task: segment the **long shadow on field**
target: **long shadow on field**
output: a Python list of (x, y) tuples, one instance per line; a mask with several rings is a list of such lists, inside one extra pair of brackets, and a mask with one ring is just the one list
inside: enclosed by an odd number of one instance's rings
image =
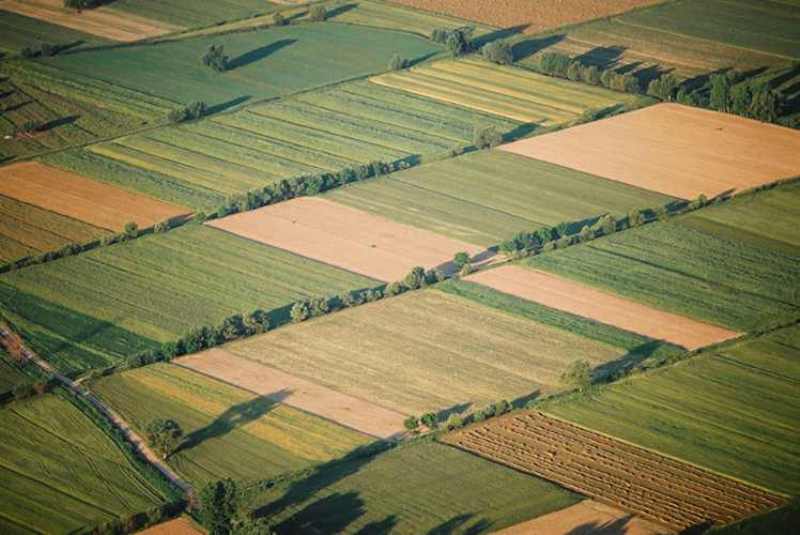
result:
[(633, 518), (632, 514), (609, 522), (590, 522), (576, 526), (564, 535), (624, 535), (628, 532), (629, 525)]
[(242, 426), (259, 418), (267, 413), (289, 395), (288, 391), (282, 390), (275, 393), (260, 397), (232, 406), (216, 418), (208, 425), (189, 434), (179, 447), (176, 452), (187, 450), (199, 445), (207, 440), (220, 437)]
[(531, 24), (524, 24), (494, 31), (477, 37), (472, 42), (474, 47), (479, 48), (486, 44), (496, 40), (500, 40), (523, 33)]
[(444, 522), (428, 531), (426, 535), (451, 535), (455, 533), (462, 533), (466, 535), (476, 535), (482, 533), (488, 532), (492, 525), (492, 523), (485, 519), (479, 519), (467, 527), (466, 524), (472, 520), (474, 516), (473, 514), (460, 514)]
[(503, 134), (503, 142), (510, 142), (515, 141), (524, 137), (531, 133), (541, 126), (537, 123), (526, 123), (516, 127), (512, 130)]
[(408, 63), (408, 67), (414, 66), (425, 61), (430, 58), (437, 55), (439, 53), (437, 52), (433, 52), (424, 55), (417, 58), (411, 59)]
[(333, 8), (327, 11), (326, 19), (332, 19), (359, 6), (355, 3), (351, 3), (347, 4), (344, 4)]
[(392, 448), (395, 444), (383, 441), (377, 441), (355, 449), (343, 457), (325, 463), (309, 470), (306, 476), (289, 483), (281, 497), (254, 510), (253, 516), (257, 518), (274, 516), (283, 511), (299, 505), (314, 497), (316, 493), (358, 472), (379, 454)]
[(613, 67), (617, 65), (622, 55), (628, 49), (623, 46), (598, 46), (578, 56), (574, 59), (585, 65), (593, 65), (603, 70)]
[(666, 346), (672, 346), (672, 344), (658, 340), (650, 340), (630, 350), (619, 358), (600, 365), (595, 368), (592, 373), (594, 381), (602, 381), (613, 377), (619, 373), (624, 373), (629, 371), (641, 363), (650, 358), (655, 356), (656, 352)]
[(436, 417), (437, 421), (442, 421), (446, 420), (450, 415), (457, 414), (461, 414), (468, 410), (472, 405), (471, 401), (465, 403), (457, 404), (445, 409), (440, 410), (436, 413)]
[(73, 115), (55, 119), (48, 122), (44, 124), (40, 127), (40, 131), (46, 131), (70, 124), (74, 123), (79, 117), (78, 115)]
[(519, 61), (535, 54), (542, 50), (551, 46), (561, 41), (565, 38), (565, 34), (557, 34), (541, 38), (537, 38), (525, 39), (513, 44), (512, 50), (515, 61)]
[(351, 491), (346, 493), (335, 493), (316, 500), (275, 527), (275, 532), (279, 534), (312, 533), (341, 533), (353, 522), (365, 514), (364, 502), (359, 496), (357, 492)]
[(355, 535), (387, 535), (391, 532), (398, 522), (396, 515), (390, 515), (383, 519), (383, 520), (371, 522), (363, 526)]
[(248, 95), (244, 95), (228, 101), (211, 106), (207, 109), (206, 114), (209, 115), (221, 112), (239, 105), (245, 102), (252, 97)]
[(527, 404), (539, 398), (541, 394), (541, 390), (537, 389), (529, 394), (524, 395), (517, 398), (511, 401), (511, 406), (518, 409), (526, 407)]
[(255, 62), (259, 61), (276, 52), (297, 42), (297, 39), (281, 39), (270, 44), (250, 51), (235, 58), (231, 59), (228, 65), (228, 70), (232, 70), (243, 67)]

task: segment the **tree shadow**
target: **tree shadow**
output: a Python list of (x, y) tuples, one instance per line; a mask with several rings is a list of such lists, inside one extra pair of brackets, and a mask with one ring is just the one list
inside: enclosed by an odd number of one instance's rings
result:
[(627, 516), (607, 522), (591, 522), (582, 524), (568, 531), (565, 535), (626, 535), (631, 521), (634, 519), (633, 515), (625, 515)]
[(491, 528), (492, 523), (485, 519), (478, 519), (469, 526), (465, 525), (474, 518), (475, 514), (466, 513), (455, 516), (427, 531), (425, 535), (451, 535), (455, 533), (462, 533), (465, 535), (475, 535), (486, 532)]
[(356, 532), (356, 535), (385, 535), (389, 534), (398, 522), (396, 515), (390, 515), (383, 519), (383, 520), (371, 522), (365, 525)]
[(633, 72), (633, 76), (638, 80), (640, 87), (647, 88), (652, 81), (666, 74), (673, 72), (674, 68), (665, 68), (659, 65), (652, 65)]
[(430, 58), (435, 56), (439, 53), (437, 52), (432, 52), (416, 58), (409, 60), (408, 65), (409, 67), (414, 66), (425, 61)]
[(477, 37), (471, 41), (476, 48), (479, 48), (493, 41), (506, 39), (512, 36), (520, 34), (530, 27), (530, 24), (523, 24), (503, 29), (499, 29)]
[(602, 70), (608, 69), (617, 65), (623, 54), (627, 49), (627, 47), (621, 46), (598, 46), (574, 58), (576, 60), (585, 65), (592, 65), (597, 67)]
[(467, 403), (456, 404), (448, 408), (440, 410), (436, 414), (436, 421), (443, 421), (447, 419), (450, 415), (455, 414), (461, 414), (468, 410), (472, 406), (472, 402), (465, 402)]
[(206, 111), (206, 115), (215, 114), (237, 106), (249, 100), (252, 97), (248, 95), (244, 95), (222, 103), (217, 104), (213, 106), (208, 107)]
[(307, 506), (276, 526), (274, 530), (276, 534), (317, 533), (341, 533), (353, 522), (365, 514), (364, 502), (355, 491), (351, 491), (343, 494), (336, 493), (323, 497)]
[(602, 364), (594, 368), (592, 375), (593, 382), (598, 382), (612, 379), (620, 373), (624, 374), (630, 371), (645, 361), (655, 356), (656, 352), (666, 346), (670, 346), (679, 347), (664, 341), (658, 340), (650, 340), (629, 350), (628, 352), (616, 359)]
[(30, 100), (22, 102), (10, 106), (1, 111), (5, 113), (16, 111), (34, 103), (34, 101)]
[(259, 61), (276, 52), (297, 42), (297, 39), (282, 39), (268, 45), (252, 50), (234, 58), (229, 61), (227, 66), (227, 70), (232, 70), (244, 67), (255, 62)]
[(263, 416), (290, 394), (286, 389), (271, 394), (259, 397), (230, 407), (206, 426), (196, 430), (186, 436), (175, 452), (176, 453), (191, 449), (211, 439), (220, 437)]
[(710, 521), (704, 521), (691, 526), (680, 531), (679, 535), (701, 535), (705, 533), (714, 526), (714, 522)]
[(73, 115), (71, 116), (63, 117), (52, 120), (45, 123), (40, 127), (39, 131), (46, 131), (70, 124), (74, 123), (74, 122), (81, 117), (77, 115)]
[(354, 3), (350, 3), (337, 6), (328, 10), (326, 18), (331, 19), (343, 14), (354, 9), (358, 7), (358, 4)]
[(512, 130), (503, 134), (503, 142), (506, 143), (514, 141), (524, 137), (533, 132), (541, 126), (537, 123), (526, 123), (516, 127)]
[(528, 403), (537, 399), (541, 396), (541, 389), (537, 389), (532, 392), (528, 394), (519, 397), (511, 401), (511, 406), (517, 409), (525, 408)]
[(540, 38), (522, 39), (512, 45), (512, 50), (515, 61), (519, 61), (529, 57), (551, 46), (560, 42), (565, 38), (565, 34), (556, 34)]

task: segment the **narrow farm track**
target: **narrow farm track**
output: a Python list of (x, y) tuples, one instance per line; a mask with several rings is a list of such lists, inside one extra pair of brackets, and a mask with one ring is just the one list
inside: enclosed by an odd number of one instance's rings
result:
[(79, 382), (74, 381), (58, 372), (52, 365), (27, 347), (19, 335), (15, 332), (4, 322), (0, 321), (0, 344), (12, 357), (21, 361), (31, 361), (47, 374), (52, 376), (65, 387), (91, 404), (116, 428), (121, 431), (126, 440), (131, 443), (139, 454), (162, 473), (169, 480), (184, 491), (188, 504), (194, 504), (194, 491), (190, 484), (177, 475), (147, 444), (143, 437), (134, 431), (128, 422), (112, 409), (95, 396)]
[(786, 501), (784, 497), (745, 483), (583, 428), (538, 412), (529, 412), (501, 418), (448, 435), (444, 442), (522, 471), (543, 477), (602, 502), (621, 508), (676, 530), (707, 524), (726, 524), (781, 505)]

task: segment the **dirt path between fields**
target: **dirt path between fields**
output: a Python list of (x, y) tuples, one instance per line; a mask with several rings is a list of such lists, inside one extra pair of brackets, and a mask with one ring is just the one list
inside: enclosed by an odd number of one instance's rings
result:
[(146, 460), (156, 468), (169, 480), (184, 491), (188, 503), (194, 503), (194, 491), (190, 484), (181, 478), (149, 447), (144, 439), (117, 413), (94, 395), (85, 387), (79, 383), (61, 374), (48, 362), (27, 347), (19, 335), (15, 332), (4, 322), (0, 322), (0, 345), (14, 358), (20, 361), (28, 361), (32, 362), (48, 375), (52, 376), (65, 387), (91, 404), (115, 427), (120, 430), (127, 441), (132, 444), (137, 452)]

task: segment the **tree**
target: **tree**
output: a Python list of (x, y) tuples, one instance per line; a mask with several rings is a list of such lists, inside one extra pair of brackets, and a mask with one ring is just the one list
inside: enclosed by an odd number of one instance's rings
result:
[(419, 419), (415, 416), (412, 415), (407, 417), (404, 421), (404, 425), (405, 429), (412, 432), (416, 432), (418, 430), (420, 423)]
[(570, 57), (564, 54), (553, 52), (545, 52), (540, 57), (538, 64), (538, 68), (545, 73), (561, 77), (566, 77), (571, 63)]
[(730, 98), (731, 84), (731, 78), (724, 74), (715, 74), (710, 77), (710, 97), (709, 104), (711, 108), (720, 111), (728, 111)]
[(148, 443), (161, 455), (163, 459), (167, 459), (177, 448), (183, 435), (183, 431), (178, 423), (173, 420), (159, 418), (150, 422), (146, 428), (146, 434)]
[(600, 221), (602, 230), (604, 235), (609, 235), (614, 233), (617, 229), (617, 221), (611, 214), (607, 214), (602, 217)]
[(451, 53), (455, 56), (460, 56), (471, 52), (472, 48), (470, 39), (474, 28), (472, 27), (461, 27), (449, 31), (444, 42)]
[(390, 70), (395, 71), (404, 69), (410, 66), (410, 61), (406, 59), (401, 57), (400, 55), (395, 53), (391, 58), (388, 66)]
[(590, 240), (593, 236), (593, 233), (591, 229), (588, 225), (584, 225), (579, 234), (579, 238), (581, 242), (585, 242)]
[(464, 423), (463, 417), (458, 414), (451, 414), (448, 418), (445, 424), (447, 430), (452, 430), (457, 429), (463, 427)]
[(576, 61), (572, 61), (567, 69), (566, 74), (567, 78), (572, 81), (576, 81), (580, 80), (581, 76), (581, 64)]
[(421, 423), (430, 429), (435, 429), (437, 426), (437, 419), (435, 413), (429, 412), (422, 415), (420, 419)]
[(124, 225), (124, 231), (123, 231), (125, 239), (132, 239), (137, 237), (139, 233), (138, 227), (137, 223), (133, 222), (129, 222)]
[(492, 62), (503, 65), (511, 65), (515, 60), (512, 45), (506, 41), (494, 41), (489, 43), (488, 43), (481, 48), (481, 53), (483, 57)]
[(494, 125), (475, 125), (473, 132), (473, 144), (479, 149), (493, 148), (501, 144), (503, 140), (502, 135)]
[(499, 416), (511, 410), (511, 404), (506, 400), (500, 400), (493, 405), (493, 416)]
[(675, 99), (680, 83), (676, 76), (671, 73), (666, 73), (649, 83), (647, 90), (647, 94), (665, 101), (671, 101)]
[(281, 12), (276, 12), (273, 16), (273, 24), (276, 26), (284, 26), (288, 24), (289, 22), (283, 15)]
[(321, 22), (326, 20), (328, 15), (326, 8), (324, 6), (316, 5), (309, 10), (308, 16), (308, 20), (312, 22)]
[(628, 216), (628, 225), (632, 228), (641, 225), (644, 221), (643, 215), (641, 211), (634, 208), (629, 211)]
[(420, 288), (424, 286), (426, 282), (425, 277), (425, 271), (423, 267), (417, 266), (412, 269), (406, 276), (403, 281), (406, 287), (412, 290)]
[(211, 45), (202, 58), (203, 64), (218, 72), (223, 72), (227, 70), (229, 66), (229, 60), (228, 56), (224, 55), (224, 45)]
[(210, 535), (227, 535), (232, 532), (234, 519), (238, 510), (240, 495), (236, 483), (227, 477), (226, 479), (208, 483), (201, 491), (199, 497), (201, 509), (200, 514), (202, 523), (208, 530)]
[(597, 66), (591, 65), (592, 66), (587, 66), (581, 69), (581, 80), (586, 83), (597, 86), (601, 85), (600, 76), (600, 71)]
[(311, 315), (315, 317), (324, 315), (330, 312), (330, 307), (328, 298), (324, 297), (320, 297), (312, 300), (310, 305), (310, 309)]
[(581, 391), (583, 391), (591, 385), (591, 364), (586, 360), (576, 360), (569, 365), (560, 377), (562, 384), (576, 388)]
[(468, 263), (463, 265), (459, 271), (459, 275), (462, 277), (465, 277), (473, 273), (474, 269), (472, 265)]
[(298, 323), (307, 320), (311, 314), (308, 303), (304, 301), (300, 301), (295, 303), (292, 307), (290, 313), (291, 318), (294, 323)]
[(402, 294), (406, 289), (403, 283), (399, 282), (393, 282), (388, 284), (385, 290), (385, 295), (390, 296), (394, 296)]
[(461, 252), (455, 253), (453, 262), (458, 269), (461, 269), (462, 267), (470, 262), (470, 255), (466, 252)]

